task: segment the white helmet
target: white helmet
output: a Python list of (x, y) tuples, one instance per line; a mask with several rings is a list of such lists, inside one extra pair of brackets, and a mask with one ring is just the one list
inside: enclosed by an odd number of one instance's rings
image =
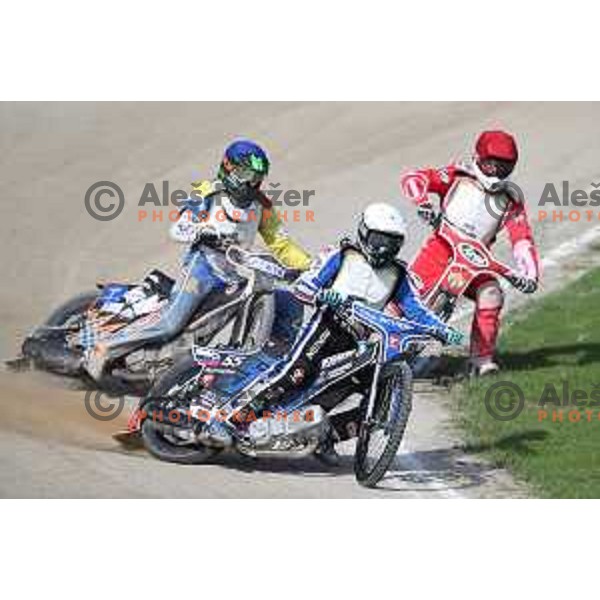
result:
[(392, 206), (384, 203), (376, 203), (368, 206), (361, 216), (358, 231), (358, 241), (361, 249), (371, 264), (376, 267), (381, 267), (395, 258), (402, 248), (406, 234), (406, 227), (404, 219), (399, 210)]

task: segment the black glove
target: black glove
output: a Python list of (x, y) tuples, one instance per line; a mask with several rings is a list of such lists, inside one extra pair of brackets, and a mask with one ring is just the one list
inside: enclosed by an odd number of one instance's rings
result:
[(417, 210), (417, 213), (419, 217), (431, 226), (436, 227), (439, 222), (439, 217), (440, 215), (436, 213), (431, 203), (427, 202), (420, 205)]
[(197, 233), (194, 241), (191, 246), (191, 250), (195, 251), (199, 249), (203, 246), (214, 248), (220, 245), (221, 241), (221, 237), (215, 229), (211, 227), (201, 227)]
[(516, 276), (510, 279), (512, 284), (518, 291), (527, 294), (531, 294), (537, 291), (538, 284), (537, 280), (523, 276)]

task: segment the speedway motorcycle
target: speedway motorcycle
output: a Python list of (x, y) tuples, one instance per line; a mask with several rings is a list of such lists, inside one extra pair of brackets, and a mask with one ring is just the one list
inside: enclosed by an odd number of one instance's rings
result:
[(496, 259), (486, 245), (479, 240), (465, 233), (458, 227), (449, 222), (445, 217), (439, 217), (438, 235), (448, 244), (452, 251), (452, 256), (445, 270), (430, 291), (421, 298), (425, 304), (446, 321), (452, 316), (457, 303), (475, 279), (484, 275), (500, 276), (512, 284), (521, 278), (511, 267)]
[[(253, 399), (247, 389), (251, 382), (266, 374), (283, 355), (276, 343), (270, 342), (258, 352), (246, 353), (232, 349), (194, 348), (193, 355), (167, 373), (131, 417), (130, 430), (140, 431), (144, 444), (151, 454), (162, 460), (179, 463), (196, 464), (207, 462), (215, 453), (228, 448), (249, 456), (304, 456), (313, 452), (333, 427), (339, 439), (358, 437), (354, 459), (354, 470), (357, 481), (367, 487), (376, 486), (391, 465), (402, 439), (412, 405), (412, 373), (405, 360), (413, 345), (434, 334), (430, 328), (422, 324), (388, 316), (352, 299), (333, 313), (339, 324), (356, 337), (356, 348), (324, 359), (316, 380), (302, 391), (290, 392), (278, 406), (270, 406), (268, 412), (257, 415), (248, 409)], [(328, 415), (335, 408), (356, 394), (360, 400), (359, 406), (349, 411)], [(227, 428), (228, 436), (220, 440), (214, 429), (216, 420)]]
[[(157, 378), (183, 355), (188, 354), (193, 344), (207, 346), (230, 325), (230, 337), (225, 340), (230, 346), (247, 349), (260, 347), (268, 339), (272, 329), (276, 307), (275, 283), (279, 280), (289, 281), (295, 279), (299, 273), (283, 266), (269, 254), (261, 252), (248, 252), (234, 245), (229, 245), (226, 250), (226, 260), (237, 275), (222, 293), (213, 295), (203, 302), (179, 336), (162, 344), (148, 344), (114, 361), (109, 372), (100, 383), (105, 389), (130, 390), (145, 393)], [(142, 283), (136, 285), (115, 283), (97, 284), (97, 289), (74, 297), (54, 311), (42, 326), (38, 327), (27, 337), (22, 346), (22, 356), (7, 364), (12, 369), (21, 370), (33, 367), (68, 376), (85, 377), (81, 364), (85, 351), (104, 335), (109, 335), (131, 326), (142, 328), (157, 321), (161, 312), (168, 303), (175, 281), (158, 270), (152, 270)]]
[[(458, 302), (476, 278), (486, 275), (503, 278), (513, 286), (521, 278), (511, 267), (496, 259), (487, 246), (478, 239), (468, 234), (439, 214), (434, 220), (433, 224), (439, 236), (445, 241), (452, 252), (448, 265), (433, 287), (421, 298), (424, 304), (446, 322), (452, 317)], [(415, 355), (410, 361), (415, 377), (424, 377), (434, 368), (437, 357), (437, 351), (429, 343), (415, 347)], [(426, 356), (422, 353), (426, 347), (430, 355)], [(417, 278), (413, 270), (413, 278)]]

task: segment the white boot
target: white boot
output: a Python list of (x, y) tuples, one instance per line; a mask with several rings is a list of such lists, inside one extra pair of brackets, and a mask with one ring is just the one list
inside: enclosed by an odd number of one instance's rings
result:
[(500, 371), (499, 365), (491, 358), (477, 358), (472, 360), (472, 372), (474, 376), (481, 377), (496, 374)]
[(87, 373), (91, 376), (94, 381), (99, 382), (102, 376), (108, 359), (108, 354), (106, 348), (98, 344), (96, 347), (88, 351), (83, 364), (83, 367)]

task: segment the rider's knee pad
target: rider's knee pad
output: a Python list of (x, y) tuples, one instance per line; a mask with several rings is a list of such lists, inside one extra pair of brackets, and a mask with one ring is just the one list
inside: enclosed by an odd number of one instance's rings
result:
[(483, 283), (477, 292), (476, 301), (478, 309), (501, 309), (504, 303), (504, 294), (498, 282), (494, 281)]

